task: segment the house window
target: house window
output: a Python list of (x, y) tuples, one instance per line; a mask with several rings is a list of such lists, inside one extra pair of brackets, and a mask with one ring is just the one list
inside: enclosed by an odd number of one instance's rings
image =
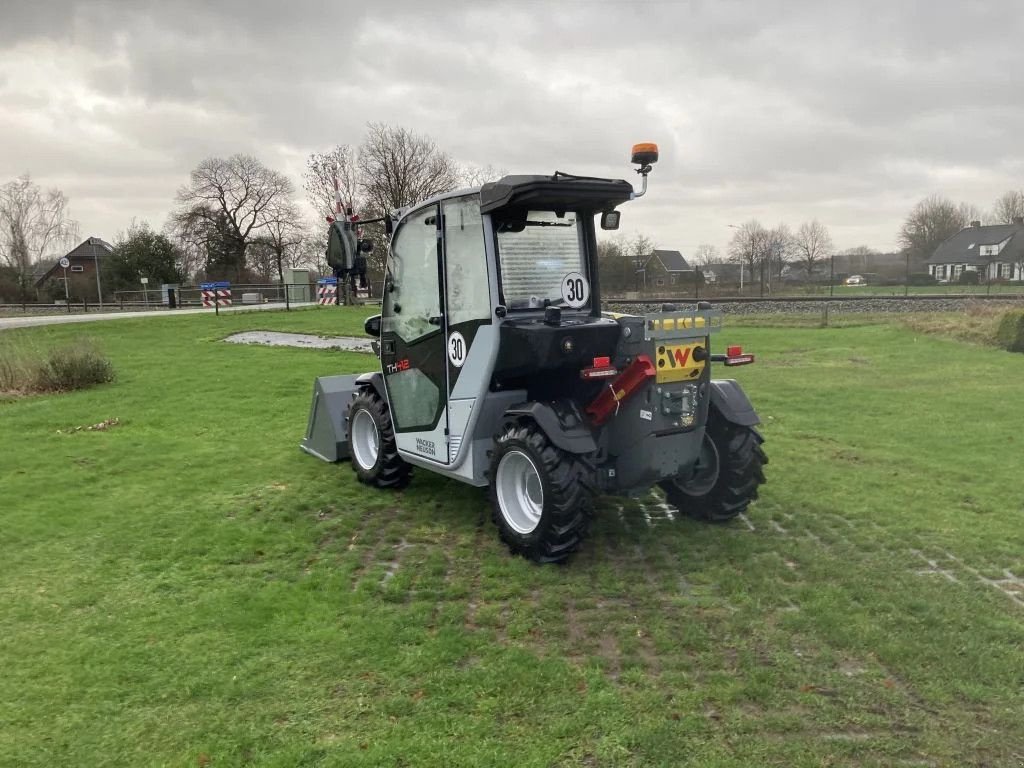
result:
[(964, 266), (959, 264), (954, 266), (953, 278), (958, 280), (963, 271)]
[(670, 278), (670, 283), (673, 285), (677, 284), (676, 283), (676, 276), (674, 275), (673, 274)]
[(84, 272), (84, 266), (80, 265), (72, 265), (70, 268), (71, 272)]
[(656, 281), (656, 286), (660, 287), (665, 285), (665, 282), (663, 278), (657, 278)]
[(934, 277), (938, 280), (943, 280), (945, 276), (945, 269), (944, 265), (934, 265)]
[(1012, 265), (1003, 263), (999, 265), (999, 277), (1006, 279), (1010, 279), (1012, 274)]

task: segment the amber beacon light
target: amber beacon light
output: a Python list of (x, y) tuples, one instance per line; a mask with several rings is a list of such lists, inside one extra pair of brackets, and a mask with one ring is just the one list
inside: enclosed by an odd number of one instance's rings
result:
[(631, 162), (640, 166), (636, 172), (642, 176), (642, 183), (641, 192), (633, 192), (633, 199), (639, 198), (645, 194), (647, 190), (647, 177), (652, 169), (652, 165), (658, 161), (659, 155), (657, 144), (649, 142), (639, 143), (633, 145), (631, 155)]
[(643, 166), (650, 166), (658, 161), (659, 155), (657, 144), (649, 142), (639, 143), (633, 145), (631, 153), (631, 162)]

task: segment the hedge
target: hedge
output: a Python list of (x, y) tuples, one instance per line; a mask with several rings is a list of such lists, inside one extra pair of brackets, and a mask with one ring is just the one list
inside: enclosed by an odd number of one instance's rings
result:
[(999, 346), (1009, 351), (1024, 353), (1024, 310), (1014, 310), (1005, 313), (1000, 322), (996, 335), (996, 339)]

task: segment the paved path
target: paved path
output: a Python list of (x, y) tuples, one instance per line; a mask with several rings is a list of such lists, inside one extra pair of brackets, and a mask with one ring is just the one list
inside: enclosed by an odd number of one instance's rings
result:
[[(146, 317), (172, 317), (205, 313), (213, 314), (215, 310), (207, 308), (143, 311), (105, 312), (14, 317), (0, 317), (0, 330), (23, 327), (111, 320)], [(255, 305), (240, 305), (219, 309), (223, 312), (279, 310), (285, 309), (285, 304), (281, 302)], [(290, 307), (297, 308), (315, 306), (312, 302), (293, 303)]]

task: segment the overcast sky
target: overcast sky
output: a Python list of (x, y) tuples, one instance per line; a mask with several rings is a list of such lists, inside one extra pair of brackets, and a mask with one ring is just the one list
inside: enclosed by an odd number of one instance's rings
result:
[(623, 230), (647, 232), (660, 246), (689, 252), (703, 241), (725, 248), (733, 225), (755, 217), (767, 225), (817, 218), (829, 227), (837, 246), (894, 249), (898, 224), (915, 201), (935, 192), (988, 209), (1000, 192), (1024, 186), (1024, 10), (1020, 2), (748, 2), (588, 2), (573, 0), (485, 2), (341, 3), (176, 0), (92, 3), (3, 0), (0, 12), (0, 184), (22, 173), (66, 192), (83, 233), (112, 239), (135, 218), (161, 228), (177, 188), (204, 156), (249, 152), (300, 182), (305, 156), (337, 143), (359, 143), (367, 121), (383, 121), (428, 134), (459, 161), (531, 174), (558, 170), (635, 179), (627, 160), (631, 143), (655, 140), (662, 150), (648, 197), (624, 207)]

